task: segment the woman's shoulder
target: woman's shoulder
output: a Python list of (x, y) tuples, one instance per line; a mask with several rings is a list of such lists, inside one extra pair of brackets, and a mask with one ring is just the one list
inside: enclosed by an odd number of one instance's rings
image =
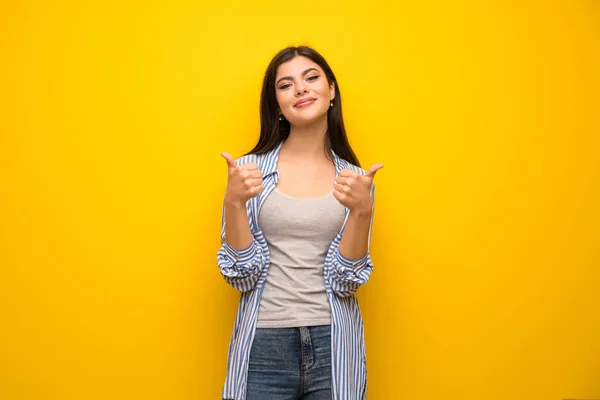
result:
[(249, 163), (255, 163), (259, 165), (259, 167), (263, 166), (267, 166), (273, 164), (277, 158), (278, 148), (276, 148), (264, 152), (258, 153), (249, 153), (242, 156), (236, 159), (236, 165), (241, 165)]
[(247, 154), (240, 157), (235, 160), (236, 165), (238, 166), (250, 163), (259, 163), (261, 156), (261, 154)]
[(366, 174), (366, 171), (360, 167), (352, 163), (344, 158), (332, 149), (331, 152), (333, 156), (334, 160), (333, 160), (339, 170), (349, 170), (359, 174), (364, 175)]
[(347, 169), (359, 174), (364, 175), (366, 174), (366, 171), (360, 167), (355, 165), (344, 159), (340, 158), (339, 161), (340, 165), (340, 169)]

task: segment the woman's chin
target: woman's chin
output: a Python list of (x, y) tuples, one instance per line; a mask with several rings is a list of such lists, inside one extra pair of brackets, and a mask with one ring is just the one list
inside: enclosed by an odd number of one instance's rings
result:
[(314, 115), (298, 116), (289, 122), (293, 126), (307, 126), (317, 124), (319, 123), (327, 120), (327, 115), (326, 113), (324, 114)]

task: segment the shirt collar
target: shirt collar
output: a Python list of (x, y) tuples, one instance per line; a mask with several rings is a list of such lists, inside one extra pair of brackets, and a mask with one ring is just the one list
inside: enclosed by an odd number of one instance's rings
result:
[[(263, 179), (272, 174), (279, 171), (277, 169), (279, 155), (283, 142), (282, 140), (275, 148), (264, 154), (264, 158), (263, 159), (267, 161), (266, 166), (263, 166), (262, 170), (263, 174)], [(336, 169), (336, 176), (340, 176), (339, 175), (340, 170), (349, 168), (348, 162), (340, 157), (331, 149), (331, 152)]]

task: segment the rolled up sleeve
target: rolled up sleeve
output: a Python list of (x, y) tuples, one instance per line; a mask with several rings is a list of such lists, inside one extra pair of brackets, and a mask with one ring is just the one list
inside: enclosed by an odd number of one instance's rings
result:
[(361, 258), (353, 260), (347, 258), (342, 255), (338, 248), (335, 253), (332, 263), (331, 286), (334, 293), (341, 297), (346, 297), (355, 293), (357, 289), (368, 281), (373, 269), (373, 265), (369, 251)]
[(261, 248), (257, 242), (253, 239), (253, 243), (249, 247), (239, 250), (234, 249), (225, 241), (223, 241), (220, 249), (217, 254), (217, 261), (220, 271), (226, 282), (235, 288), (243, 292), (253, 290), (259, 278), (265, 263)]

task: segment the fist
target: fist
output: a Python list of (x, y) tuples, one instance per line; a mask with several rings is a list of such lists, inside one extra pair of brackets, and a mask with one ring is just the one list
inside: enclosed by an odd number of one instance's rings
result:
[(334, 196), (339, 202), (350, 210), (355, 210), (365, 212), (371, 212), (372, 208), (372, 202), (370, 196), (370, 191), (375, 174), (379, 169), (383, 168), (383, 164), (374, 164), (364, 176), (351, 170), (344, 169), (340, 171), (340, 175), (334, 181)]
[(258, 195), (263, 189), (262, 172), (258, 169), (258, 165), (254, 163), (250, 163), (239, 166), (236, 165), (234, 159), (230, 154), (224, 152), (220, 154), (226, 159), (228, 170), (228, 181), (226, 193), (226, 201), (245, 205), (248, 200)]

